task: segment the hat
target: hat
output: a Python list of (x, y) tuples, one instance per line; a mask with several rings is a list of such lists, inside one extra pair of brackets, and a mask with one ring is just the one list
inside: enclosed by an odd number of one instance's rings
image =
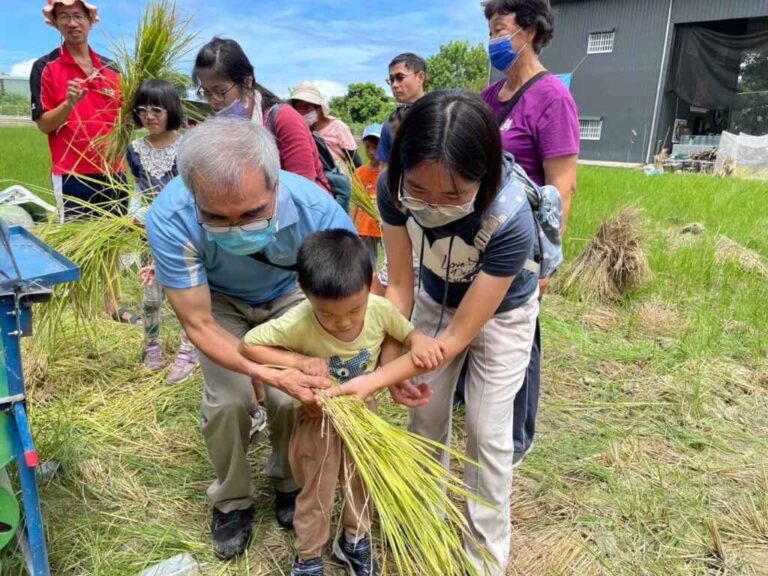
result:
[(371, 124), (367, 126), (364, 130), (362, 138), (364, 140), (369, 137), (374, 137), (380, 140), (383, 127), (382, 124), (374, 123), (376, 124)]
[(292, 92), (289, 99), (292, 100), (299, 100), (320, 106), (325, 116), (329, 118), (330, 111), (329, 107), (325, 99), (317, 87), (312, 84), (307, 82), (303, 82), (296, 87)]
[(91, 23), (95, 23), (99, 21), (98, 8), (94, 5), (82, 0), (47, 0), (47, 5), (42, 10), (44, 17), (46, 23), (55, 27), (55, 23), (53, 16), (54, 9), (56, 4), (61, 4), (67, 6), (72, 6), (79, 2), (87, 9)]

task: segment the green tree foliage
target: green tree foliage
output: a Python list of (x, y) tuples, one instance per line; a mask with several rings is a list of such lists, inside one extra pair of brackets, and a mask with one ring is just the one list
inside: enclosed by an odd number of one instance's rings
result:
[(441, 45), (439, 51), (427, 59), (429, 76), (428, 85), (429, 90), (449, 88), (462, 88), (474, 92), (478, 92), (487, 85), (489, 70), (489, 63), (486, 49), (483, 44), (472, 45), (467, 41), (452, 41), (445, 45)]
[(330, 100), (331, 113), (351, 125), (361, 125), (373, 122), (380, 122), (384, 120), (394, 107), (394, 100), (387, 95), (383, 88), (371, 82), (349, 84), (347, 95), (333, 98)]

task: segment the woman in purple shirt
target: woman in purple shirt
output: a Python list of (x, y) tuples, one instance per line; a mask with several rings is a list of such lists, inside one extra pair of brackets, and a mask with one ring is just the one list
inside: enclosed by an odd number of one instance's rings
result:
[[(563, 210), (563, 233), (568, 221), (572, 195), (576, 190), (577, 162), (580, 146), (578, 113), (576, 105), (568, 89), (556, 76), (549, 74), (539, 60), (540, 53), (553, 37), (553, 16), (547, 0), (489, 0), (484, 9), (490, 32), (489, 53), (492, 65), (505, 73), (505, 78), (483, 90), (482, 96), (495, 114), (500, 129), (504, 151), (511, 152), (535, 183), (554, 185), (560, 191)], [(525, 384), (516, 397), (514, 411), (515, 465), (519, 464), (532, 447), (539, 396), (541, 351), (538, 322)], [(550, 280), (542, 279), (540, 287), (543, 295)]]

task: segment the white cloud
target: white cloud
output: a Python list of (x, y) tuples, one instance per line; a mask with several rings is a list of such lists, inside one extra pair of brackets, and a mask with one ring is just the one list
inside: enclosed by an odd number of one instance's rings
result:
[(36, 57), (31, 59), (16, 63), (12, 65), (9, 74), (12, 76), (29, 77), (34, 63), (36, 61)]
[(329, 80), (311, 80), (310, 83), (317, 87), (323, 96), (328, 100), (334, 97), (347, 95), (347, 86), (335, 81)]

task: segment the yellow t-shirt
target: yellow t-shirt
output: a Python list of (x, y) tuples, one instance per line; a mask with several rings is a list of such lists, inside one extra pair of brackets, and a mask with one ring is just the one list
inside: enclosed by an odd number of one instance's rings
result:
[(280, 317), (251, 329), (244, 338), (246, 344), (278, 347), (309, 356), (329, 359), (329, 373), (340, 382), (344, 383), (360, 375), (374, 371), (377, 365), (383, 340), (388, 336), (402, 343), (415, 328), (389, 301), (384, 298), (370, 294), (363, 329), (358, 337), (349, 343), (340, 340), (328, 333), (320, 324), (309, 301), (305, 300)]

